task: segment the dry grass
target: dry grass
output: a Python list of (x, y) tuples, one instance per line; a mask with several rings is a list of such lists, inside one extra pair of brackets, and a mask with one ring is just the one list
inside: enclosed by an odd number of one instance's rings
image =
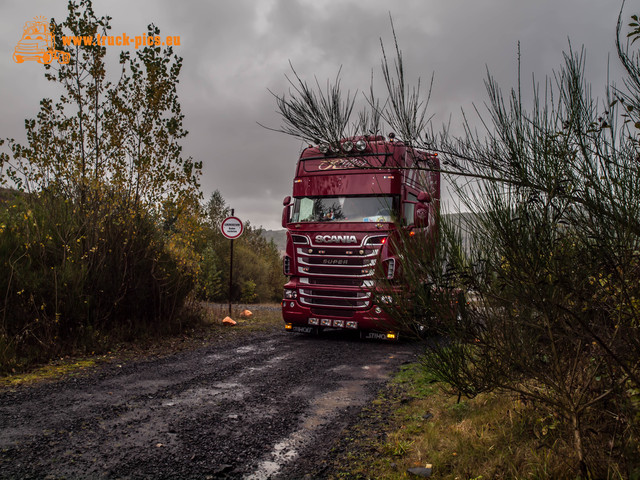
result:
[(95, 366), (100, 361), (94, 358), (62, 358), (46, 365), (35, 368), (30, 372), (5, 376), (0, 378), (0, 387), (13, 387), (25, 384), (32, 384), (40, 381), (58, 379), (67, 376), (77, 375), (82, 373)]
[(364, 413), (365, 419), (348, 433), (345, 441), (335, 450), (342, 450), (333, 464), (331, 478), (338, 479), (405, 479), (411, 476), (406, 473), (408, 468), (431, 466), (434, 479), (464, 480), (573, 478), (573, 455), (571, 450), (562, 440), (553, 418), (537, 418), (535, 411), (510, 394), (482, 394), (473, 399), (463, 399), (459, 404), (457, 396), (448, 394), (421, 373), (417, 365), (411, 365), (399, 374), (396, 380), (376, 401), (376, 405)]
[[(281, 314), (281, 309), (279, 304), (257, 304), (255, 305), (232, 305), (230, 317), (239, 324), (232, 328), (243, 332), (252, 331), (260, 331), (271, 328), (276, 325), (284, 328), (284, 325)], [(203, 313), (202, 318), (204, 324), (218, 330), (234, 332), (228, 327), (223, 325), (222, 320), (229, 315), (229, 309), (227, 304), (217, 304), (207, 303), (202, 305)], [(241, 313), (245, 310), (251, 311), (253, 315), (249, 318), (243, 318)]]

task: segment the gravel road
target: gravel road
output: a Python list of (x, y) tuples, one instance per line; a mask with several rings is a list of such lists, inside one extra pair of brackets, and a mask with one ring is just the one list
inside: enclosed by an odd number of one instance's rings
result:
[(316, 469), (347, 425), (355, 421), (357, 415), (402, 363), (415, 360), (419, 349), (418, 344), (371, 342), (330, 334), (320, 337), (290, 334), (278, 329), (270, 332), (219, 341), (195, 350), (166, 357), (122, 364), (106, 364), (84, 376), (0, 393), (0, 478), (113, 478), (126, 479), (149, 478), (245, 479), (316, 478), (321, 475)]

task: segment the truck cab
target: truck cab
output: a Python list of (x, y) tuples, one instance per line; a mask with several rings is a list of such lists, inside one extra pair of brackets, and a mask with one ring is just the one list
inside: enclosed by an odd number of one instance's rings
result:
[(379, 303), (392, 301), (388, 291), (381, 291), (380, 278), (384, 278), (385, 288), (403, 289), (397, 245), (401, 238), (399, 229), (419, 232), (427, 238), (436, 236), (440, 191), (438, 155), (410, 147), (392, 137), (374, 136), (344, 138), (339, 144), (310, 146), (303, 151), (298, 162), (293, 183), (293, 197), (285, 197), (282, 222), (287, 231), (286, 251), (283, 260), (283, 269), (289, 280), (284, 287), (282, 310), (285, 327), (291, 331), (311, 333), (330, 328), (360, 331), (364, 338), (397, 339), (399, 331)]

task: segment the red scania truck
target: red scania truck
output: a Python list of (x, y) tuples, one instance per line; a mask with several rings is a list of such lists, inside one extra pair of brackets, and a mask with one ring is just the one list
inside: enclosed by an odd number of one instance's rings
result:
[(377, 284), (381, 274), (385, 279), (385, 288), (403, 289), (397, 247), (400, 237), (398, 229), (421, 234), (427, 241), (436, 237), (440, 192), (439, 165), (437, 155), (405, 145), (391, 134), (388, 138), (381, 136), (363, 136), (346, 138), (336, 145), (322, 144), (306, 147), (299, 159), (293, 184), (293, 197), (284, 198), (282, 224), (287, 230), (286, 251), (283, 260), (283, 268), (290, 281), (284, 286), (282, 309), (286, 330), (306, 333), (319, 332), (326, 328), (358, 330), (364, 338), (393, 339), (398, 338), (399, 328), (376, 302), (390, 302), (393, 298)]

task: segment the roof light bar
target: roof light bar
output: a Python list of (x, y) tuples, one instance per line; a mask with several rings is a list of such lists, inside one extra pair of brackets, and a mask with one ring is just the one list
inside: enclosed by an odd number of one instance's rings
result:
[(355, 144), (355, 147), (357, 151), (361, 152), (367, 149), (367, 142), (363, 139), (359, 139)]

